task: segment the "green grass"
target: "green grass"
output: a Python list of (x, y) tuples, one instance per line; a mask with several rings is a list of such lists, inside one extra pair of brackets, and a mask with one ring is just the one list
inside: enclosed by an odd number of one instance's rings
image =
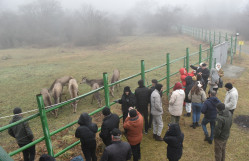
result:
[[(28, 48), (16, 49), (0, 50), (0, 57), (9, 55), (12, 59), (0, 60), (0, 71), (1, 75), (0, 80), (0, 103), (1, 111), (0, 116), (11, 115), (14, 107), (18, 106), (22, 107), (23, 111), (37, 109), (37, 105), (35, 95), (39, 93), (42, 88), (48, 88), (56, 78), (67, 75), (71, 75), (77, 79), (78, 83), (81, 81), (82, 76), (86, 76), (90, 78), (102, 78), (102, 72), (108, 72), (110, 80), (113, 69), (118, 68), (121, 72), (121, 79), (140, 72), (140, 60), (145, 60), (145, 68), (148, 69), (166, 62), (166, 53), (171, 53), (171, 60), (186, 55), (186, 47), (190, 47), (190, 53), (198, 51), (199, 42), (190, 38), (179, 35), (168, 37), (161, 37), (150, 35), (139, 37), (124, 37), (120, 38), (120, 42), (100, 47), (93, 47), (69, 48), (63, 47), (40, 49), (32, 49)], [(203, 143), (203, 133), (201, 129), (191, 130), (188, 125), (191, 123), (191, 119), (182, 118), (181, 123), (184, 134), (185, 132), (184, 151), (182, 160), (213, 160), (213, 147)], [(90, 104), (91, 96), (80, 100), (76, 114), (72, 114), (72, 107), (69, 105), (59, 109), (59, 115), (57, 119), (48, 113), (48, 119), (50, 131), (53, 131), (77, 119), (82, 112), (90, 112), (98, 108), (95, 100), (93, 105)], [(228, 146), (230, 160), (243, 160), (247, 154), (245, 149), (248, 148), (248, 135), (234, 124)], [(144, 137), (141, 145), (142, 149), (142, 160), (166, 160), (166, 144), (153, 141), (151, 131)], [(75, 126), (52, 137), (53, 141), (53, 146), (56, 153), (75, 141), (74, 134)], [(15, 150), (17, 147), (14, 139), (10, 138), (6, 132), (0, 133), (1, 139), (1, 145), (9, 152)], [(115, 97), (111, 101), (118, 98), (122, 95), (123, 87), (127, 85), (131, 86), (133, 92), (137, 85), (137, 81), (141, 78), (138, 77), (120, 84), (121, 88), (119, 92), (115, 92)], [(159, 79), (166, 75), (166, 67), (146, 74), (146, 85), (151, 79), (155, 78)], [(30, 121), (30, 125), (36, 138), (42, 137), (42, 130), (39, 118)], [(68, 160), (73, 156), (82, 154), (79, 145), (58, 158), (58, 160)], [(183, 65), (183, 61), (180, 61), (171, 66), (171, 73), (178, 71)], [(84, 94), (92, 89), (85, 84), (79, 86), (79, 94)], [(44, 141), (37, 146), (37, 154), (39, 155), (45, 152)], [(236, 146), (231, 146), (230, 142), (238, 131), (241, 136), (240, 140), (235, 140)], [(163, 135), (166, 130), (166, 126), (169, 121), (169, 114), (165, 113), (164, 117), (165, 125)], [(94, 119), (100, 127), (102, 118), (98, 113)], [(117, 113), (120, 113), (120, 105), (114, 105), (111, 109)], [(64, 86), (64, 94), (61, 100), (65, 101), (65, 96), (69, 98), (68, 90)], [(0, 126), (7, 125), (10, 118), (0, 120)], [(245, 105), (239, 103), (239, 107), (243, 108), (243, 113), (248, 112)], [(102, 153), (102, 143), (98, 142), (98, 151)], [(172, 86), (175, 81), (179, 81), (179, 76), (176, 76), (171, 82)], [(248, 72), (241, 75), (245, 80), (248, 75)], [(225, 91), (222, 91), (219, 97), (224, 98)], [(197, 61), (197, 58), (191, 59), (191, 63)], [(102, 99), (104, 104), (103, 94), (105, 93), (101, 92)], [(239, 143), (247, 141), (247, 145)], [(234, 147), (238, 148), (234, 153), (233, 149)], [(168, 102), (164, 96), (164, 103)], [(167, 109), (167, 104), (164, 104), (164, 108)], [(209, 47), (203, 45), (203, 49)], [(16, 161), (19, 155), (15, 156)], [(247, 61), (245, 65), (249, 65)], [(163, 83), (165, 87), (165, 81)]]

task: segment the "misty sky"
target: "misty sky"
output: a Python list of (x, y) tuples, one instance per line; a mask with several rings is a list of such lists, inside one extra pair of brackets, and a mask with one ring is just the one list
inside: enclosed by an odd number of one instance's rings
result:
[[(185, 8), (185, 10), (193, 13), (198, 14), (203, 12), (214, 13), (214, 14), (219, 13), (223, 11), (239, 11), (243, 9), (243, 6), (248, 3), (248, 0), (59, 0), (59, 1), (64, 9), (71, 9), (73, 10), (78, 8), (83, 4), (90, 4), (94, 7), (100, 10), (120, 14), (128, 12), (128, 11), (136, 6), (145, 5), (143, 4), (148, 4), (154, 7), (162, 6), (166, 4), (172, 6), (179, 6)], [(0, 4), (2, 9), (7, 10), (11, 9), (14, 10), (18, 10), (18, 6), (24, 4), (30, 3), (31, 2), (35, 0), (0, 0)]]

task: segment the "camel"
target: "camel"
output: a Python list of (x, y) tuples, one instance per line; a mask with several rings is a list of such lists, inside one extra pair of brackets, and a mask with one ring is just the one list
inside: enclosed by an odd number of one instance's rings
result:
[[(95, 92), (93, 95), (92, 99), (91, 104), (93, 104), (93, 100), (96, 99), (98, 102), (99, 107), (101, 107), (102, 103), (99, 92)], [(99, 88), (99, 84), (98, 83), (94, 83), (91, 87), (92, 87), (92, 90), (98, 89)]]
[(81, 83), (79, 84), (85, 83), (92, 87), (94, 83), (97, 83), (101, 88), (104, 84), (104, 83), (103, 79), (94, 79), (90, 80), (86, 78), (88, 77), (83, 77)]
[(72, 76), (63, 76), (63, 77), (56, 79), (52, 84), (49, 89), (50, 92), (53, 88), (55, 84), (56, 83), (60, 82), (62, 86), (62, 87), (66, 85), (69, 81), (70, 79), (74, 79), (73, 78)]
[[(54, 104), (57, 104), (61, 102), (61, 95), (63, 90), (63, 86), (62, 83), (58, 82), (56, 83), (55, 83), (52, 89), (52, 95), (54, 99)], [(59, 108), (55, 109), (55, 117), (59, 116), (58, 115), (58, 109)]]
[[(116, 82), (119, 81), (120, 77), (120, 71), (118, 69), (114, 69), (113, 74), (111, 80), (111, 84)], [(110, 93), (112, 96), (113, 98), (114, 96), (114, 86), (111, 86), (110, 89)], [(118, 92), (118, 84), (114, 85), (116, 86)], [(119, 86), (120, 88), (120, 83)]]
[[(49, 89), (43, 88), (40, 93), (41, 94), (42, 94), (43, 99), (45, 107), (50, 106), (52, 105), (51, 96), (48, 90)], [(52, 114), (55, 114), (55, 111), (52, 111)]]
[[(78, 96), (78, 85), (76, 79), (70, 79), (68, 86), (68, 88), (71, 98), (74, 98)], [(73, 113), (76, 113), (77, 105), (78, 101), (79, 100), (75, 101), (72, 103), (73, 109)]]

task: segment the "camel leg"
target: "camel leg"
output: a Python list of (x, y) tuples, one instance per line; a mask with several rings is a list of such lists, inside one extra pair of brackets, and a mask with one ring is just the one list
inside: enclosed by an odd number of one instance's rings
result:
[(96, 94), (93, 94), (91, 104), (93, 104), (93, 101), (95, 96), (94, 95)]

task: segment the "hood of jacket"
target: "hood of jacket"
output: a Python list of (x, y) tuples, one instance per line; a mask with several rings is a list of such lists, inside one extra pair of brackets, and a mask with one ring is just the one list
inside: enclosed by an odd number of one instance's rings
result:
[(129, 86), (126, 86), (123, 91), (123, 94), (126, 95), (125, 92), (129, 92), (129, 96), (131, 93), (131, 91)]
[(91, 124), (92, 120), (92, 118), (86, 113), (82, 113), (84, 114), (81, 114), (79, 119), (78, 122), (79, 125), (87, 125)]
[(175, 90), (175, 91), (182, 95), (185, 94), (184, 90), (180, 89), (179, 89)]
[(169, 124), (169, 128), (168, 133), (170, 136), (180, 136), (181, 134), (180, 126), (177, 124)]
[(217, 104), (221, 102), (220, 101), (217, 97), (211, 97), (206, 100), (207, 101), (211, 104), (216, 107)]
[(191, 76), (187, 76), (185, 79), (186, 83), (186, 85), (189, 85), (193, 83), (192, 77)]
[(20, 115), (15, 115), (12, 120), (11, 122), (13, 123), (14, 122), (18, 121), (22, 119), (22, 116)]
[(231, 113), (228, 109), (226, 109), (222, 111), (218, 111), (218, 114), (224, 117), (228, 117), (232, 114)]
[(179, 71), (180, 74), (182, 75), (186, 75), (187, 73), (186, 69), (185, 68), (181, 68)]

